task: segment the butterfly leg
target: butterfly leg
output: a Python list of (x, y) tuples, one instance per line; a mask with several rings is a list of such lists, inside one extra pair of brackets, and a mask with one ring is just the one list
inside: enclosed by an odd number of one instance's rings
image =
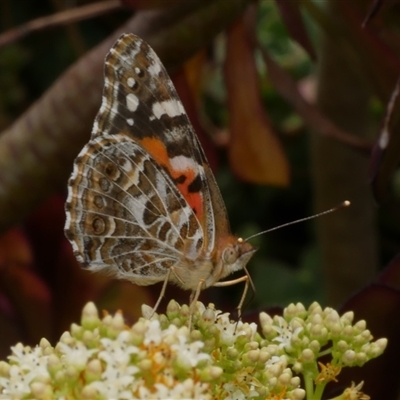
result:
[(245, 284), (243, 292), (239, 303), (237, 307), (238, 322), (240, 319), (241, 321), (242, 311), (243, 305), (246, 298), (247, 293), (250, 285), (252, 282), (247, 275), (244, 277), (248, 279), (245, 279)]
[(191, 293), (189, 301), (190, 302), (189, 309), (189, 329), (191, 328), (192, 318), (194, 311), (196, 302), (198, 301), (200, 294), (200, 293), (203, 288), (205, 281), (204, 279), (201, 279), (198, 284), (196, 290)]
[(217, 287), (225, 287), (234, 285), (243, 282), (245, 282), (245, 287), (239, 303), (237, 307), (238, 317), (239, 320), (241, 317), (241, 310), (248, 291), (248, 289), (250, 285), (254, 288), (252, 284), (252, 282), (249, 276), (245, 275), (241, 277), (236, 279), (227, 281), (217, 282), (212, 286)]
[(149, 319), (154, 315), (157, 310), (159, 306), (161, 301), (165, 295), (167, 285), (168, 285), (169, 280), (170, 276), (173, 271), (173, 267), (170, 267), (166, 275), (165, 279), (155, 306), (154, 306)]

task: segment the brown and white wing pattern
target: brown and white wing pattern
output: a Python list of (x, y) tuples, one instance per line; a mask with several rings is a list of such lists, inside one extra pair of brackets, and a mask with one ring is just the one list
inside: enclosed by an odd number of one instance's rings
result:
[(106, 135), (92, 140), (87, 144), (76, 160), (73, 173), (71, 177), (66, 208), (67, 212), (66, 233), (73, 246), (75, 254), (81, 264), (91, 270), (104, 270), (115, 276), (131, 280), (139, 284), (151, 284), (163, 280), (169, 268), (174, 265), (178, 266), (184, 254), (196, 258), (201, 250), (202, 230), (193, 212), (167, 175), (139, 145), (126, 136), (112, 136)]
[[(158, 57), (148, 45), (135, 35), (127, 34), (119, 39), (106, 57), (104, 91), (101, 107), (94, 123), (91, 139), (76, 159), (68, 187), (65, 232), (72, 245), (78, 261), (91, 271), (104, 270), (113, 275), (145, 285), (164, 280), (169, 269), (188, 268), (194, 270), (192, 275), (185, 273), (186, 280), (178, 282), (184, 287), (193, 289), (198, 283), (198, 279), (212, 274), (212, 265), (210, 261), (218, 236), (229, 232), (225, 208), (217, 185), (180, 100), (171, 81)], [(199, 266), (203, 269), (199, 275), (195, 269)]]
[(222, 197), (200, 144), (172, 82), (159, 58), (150, 46), (140, 38), (132, 34), (125, 34), (120, 37), (107, 56), (105, 62), (105, 73), (104, 92), (100, 110), (95, 120), (92, 132), (92, 138), (106, 134), (113, 135), (125, 134), (140, 144), (169, 175), (194, 211), (204, 229), (204, 240), (203, 247), (204, 253), (209, 255), (215, 248), (217, 237), (228, 235), (230, 232), (227, 215)]

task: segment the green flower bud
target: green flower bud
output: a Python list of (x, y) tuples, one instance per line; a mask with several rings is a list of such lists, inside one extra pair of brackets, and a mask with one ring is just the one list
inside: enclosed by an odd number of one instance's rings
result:
[(96, 359), (94, 359), (89, 361), (85, 370), (85, 376), (86, 382), (90, 382), (98, 380), (101, 380), (102, 370), (102, 366), (100, 360)]
[(228, 360), (235, 360), (237, 359), (239, 355), (239, 351), (234, 347), (229, 347), (226, 352), (226, 356)]
[(355, 362), (356, 358), (356, 353), (352, 350), (348, 350), (343, 354), (342, 359), (343, 364), (347, 365), (351, 365)]
[(98, 310), (93, 302), (88, 302), (84, 307), (82, 313), (81, 322), (82, 328), (90, 330), (92, 330), (100, 325), (100, 319), (98, 314)]
[(98, 393), (96, 389), (92, 386), (88, 385), (83, 388), (81, 392), (81, 396), (83, 400), (94, 400), (98, 399)]
[(350, 311), (348, 312), (347, 312), (341, 316), (341, 320), (344, 326), (352, 324), (352, 323), (354, 319), (354, 312)]
[(180, 307), (178, 303), (174, 300), (173, 299), (167, 304), (166, 314), (169, 320), (171, 320), (175, 318), (178, 318), (180, 314)]
[(315, 360), (315, 356), (314, 352), (310, 349), (304, 349), (301, 353), (301, 354), (300, 358), (302, 362), (309, 363), (314, 361)]
[(38, 399), (48, 399), (53, 398), (53, 392), (52, 387), (48, 384), (47, 384), (40, 382), (34, 381), (36, 382), (32, 382), (30, 386), (33, 396)]
[(298, 389), (294, 389), (291, 393), (291, 399), (294, 400), (303, 400), (305, 398), (306, 394), (306, 393), (304, 389), (296, 388)]
[(200, 378), (202, 381), (209, 382), (218, 379), (223, 373), (223, 369), (217, 366), (209, 366), (201, 370), (200, 374)]

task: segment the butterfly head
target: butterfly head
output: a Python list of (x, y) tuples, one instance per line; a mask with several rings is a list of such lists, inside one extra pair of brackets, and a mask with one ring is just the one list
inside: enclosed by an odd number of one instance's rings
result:
[(225, 277), (234, 272), (245, 269), (246, 265), (253, 255), (257, 249), (253, 247), (250, 243), (241, 238), (234, 238), (234, 240), (226, 245), (223, 250), (221, 255), (222, 269), (222, 274), (221, 278)]

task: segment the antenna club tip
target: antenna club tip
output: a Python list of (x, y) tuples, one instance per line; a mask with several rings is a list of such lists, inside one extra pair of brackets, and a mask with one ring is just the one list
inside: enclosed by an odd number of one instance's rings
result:
[(346, 201), (343, 201), (342, 206), (345, 207), (349, 207), (351, 204), (352, 203), (348, 200), (344, 200)]

